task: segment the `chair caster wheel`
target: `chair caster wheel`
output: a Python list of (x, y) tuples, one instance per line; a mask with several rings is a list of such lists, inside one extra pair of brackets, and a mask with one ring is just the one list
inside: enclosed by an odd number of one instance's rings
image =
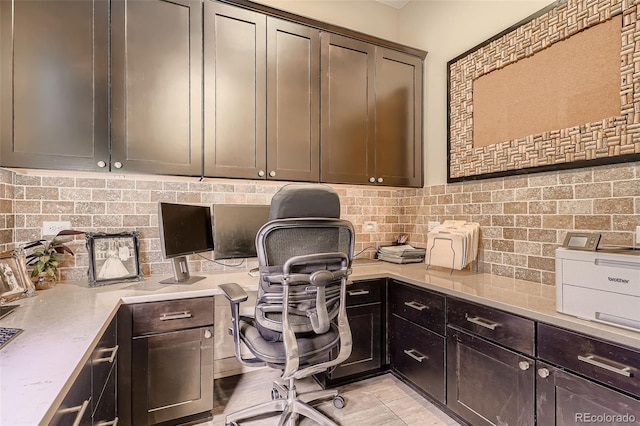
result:
[(275, 388), (274, 387), (271, 391), (271, 396), (272, 400), (276, 400), (281, 398), (281, 397), (278, 390)]
[(344, 397), (340, 395), (334, 397), (333, 402), (334, 407), (338, 408), (339, 409), (343, 409), (346, 404)]

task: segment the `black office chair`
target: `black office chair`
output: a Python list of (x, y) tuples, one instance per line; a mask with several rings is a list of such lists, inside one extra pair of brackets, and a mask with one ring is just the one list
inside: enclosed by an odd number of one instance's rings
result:
[[(241, 287), (234, 283), (219, 286), (231, 303), (232, 323), (231, 331), (234, 337), (236, 358), (244, 365), (265, 365), (283, 371), (280, 380), (274, 382), (270, 401), (226, 415), (226, 425), (237, 425), (240, 420), (272, 412), (282, 412), (278, 425), (293, 425), (300, 414), (322, 425), (338, 426), (308, 403), (321, 399), (333, 398), (334, 407), (343, 408), (345, 401), (337, 390), (322, 390), (297, 394), (294, 381), (326, 370), (341, 363), (349, 357), (352, 345), (351, 334), (346, 314), (345, 289), (351, 269), (354, 241), (354, 233), (351, 223), (340, 219), (340, 201), (334, 190), (323, 184), (291, 184), (285, 186), (274, 195), (270, 208), (269, 222), (260, 229), (256, 238), (260, 275), (260, 282), (254, 317), (239, 316), (239, 304), (247, 299), (247, 295)], [(252, 357), (244, 358), (241, 353), (241, 342), (250, 350)]]

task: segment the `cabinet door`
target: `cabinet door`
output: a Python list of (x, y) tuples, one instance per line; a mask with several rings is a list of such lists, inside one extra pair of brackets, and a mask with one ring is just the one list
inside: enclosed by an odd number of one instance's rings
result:
[(0, 2), (1, 64), (2, 118), (0, 124), (0, 135), (2, 142), (1, 166), (85, 170), (98, 170), (97, 161), (108, 163), (108, 1), (15, 0)]
[(447, 407), (475, 426), (490, 425), (510, 425), (525, 426), (534, 424), (534, 400), (535, 396), (534, 381), (535, 368), (532, 359), (508, 350), (482, 339), (452, 328), (448, 326), (447, 333)]
[(319, 181), (319, 123), (320, 48), (320, 34), (318, 30), (274, 18), (267, 17), (267, 169), (269, 179), (308, 181)]
[(375, 176), (377, 182), (387, 185), (421, 187), (423, 179), (422, 162), (422, 62), (420, 58), (384, 48), (377, 48), (375, 80), (376, 112)]
[(381, 367), (382, 363), (381, 336), (381, 324), (382, 320), (381, 309), (381, 302), (372, 304), (350, 307), (347, 308), (347, 315), (351, 330), (353, 346), (351, 356), (330, 373), (330, 378), (334, 379), (375, 370)]
[(369, 183), (371, 178), (375, 182), (375, 98), (374, 91), (375, 47), (367, 43), (329, 33), (323, 33), (321, 39), (322, 84), (321, 107), (321, 181), (340, 183)]
[(115, 0), (111, 3), (112, 71), (112, 169), (150, 173), (201, 176), (202, 169), (202, 0), (157, 0), (137, 1)]
[(266, 177), (266, 17), (258, 13), (206, 0), (204, 24), (205, 95), (204, 130), (205, 134), (204, 171), (205, 176), (259, 179)]
[(132, 339), (132, 424), (155, 424), (210, 411), (213, 405), (213, 350), (212, 327), (198, 328), (164, 333)]
[(631, 424), (640, 425), (640, 400), (626, 395), (588, 380), (556, 368), (541, 362), (537, 362), (537, 416), (539, 425), (548, 425), (567, 426), (585, 423)]

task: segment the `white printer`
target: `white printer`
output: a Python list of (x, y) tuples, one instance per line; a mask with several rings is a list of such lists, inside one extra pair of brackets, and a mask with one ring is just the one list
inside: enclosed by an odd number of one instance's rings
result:
[(622, 248), (600, 249), (596, 251), (587, 251), (558, 248), (556, 252), (556, 311), (579, 317), (583, 319), (600, 322), (640, 332), (640, 251)]

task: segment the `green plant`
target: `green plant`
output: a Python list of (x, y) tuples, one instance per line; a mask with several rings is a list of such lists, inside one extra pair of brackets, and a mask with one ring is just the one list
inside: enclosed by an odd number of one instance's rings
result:
[(26, 255), (26, 262), (28, 266), (34, 266), (30, 277), (37, 277), (40, 273), (45, 273), (55, 280), (57, 280), (56, 271), (60, 263), (64, 259), (65, 253), (74, 256), (74, 252), (65, 244), (73, 239), (73, 236), (82, 234), (85, 232), (73, 230), (62, 230), (50, 240), (42, 239), (30, 242), (23, 247), (25, 251), (31, 249), (31, 253)]

